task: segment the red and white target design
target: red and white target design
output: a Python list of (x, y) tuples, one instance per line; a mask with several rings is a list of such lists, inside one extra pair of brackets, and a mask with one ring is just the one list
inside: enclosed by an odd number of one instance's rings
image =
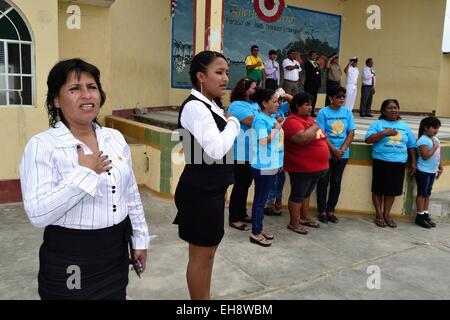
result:
[(284, 0), (253, 0), (254, 4), (255, 10), (260, 19), (268, 23), (272, 23), (278, 20), (281, 16), (285, 7)]

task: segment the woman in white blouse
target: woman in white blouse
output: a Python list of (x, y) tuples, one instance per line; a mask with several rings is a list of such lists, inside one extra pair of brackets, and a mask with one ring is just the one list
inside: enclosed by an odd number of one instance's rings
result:
[(228, 115), (218, 106), (214, 100), (221, 97), (225, 94), (228, 82), (228, 63), (222, 54), (211, 51), (202, 51), (194, 57), (190, 67), (190, 75), (193, 88), (190, 95), (183, 103), (180, 110), (178, 125), (183, 142), (186, 164), (175, 193), (175, 201), (178, 211), (174, 223), (179, 225), (179, 237), (189, 243), (189, 259), (187, 269), (187, 279), (191, 300), (210, 299), (210, 291), (213, 263), (216, 250), (224, 234), (224, 221), (225, 193), (230, 184), (234, 182), (234, 158), (232, 150), (234, 142), (240, 131), (240, 123), (236, 118)]
[(147, 251), (150, 238), (136, 181), (132, 170), (130, 150), (121, 133), (116, 130), (100, 126), (96, 119), (106, 98), (100, 83), (100, 71), (94, 66), (79, 59), (72, 59), (57, 63), (49, 74), (48, 83), (47, 105), (50, 129), (31, 138), (26, 147), (20, 166), (21, 184), (25, 209), (32, 225), (44, 229), (44, 241), (40, 249), (40, 266), (38, 278), (39, 292), (42, 299), (125, 299), (128, 281), (129, 261), (128, 243), (132, 240), (135, 261), (141, 264), (142, 271), (146, 269)]

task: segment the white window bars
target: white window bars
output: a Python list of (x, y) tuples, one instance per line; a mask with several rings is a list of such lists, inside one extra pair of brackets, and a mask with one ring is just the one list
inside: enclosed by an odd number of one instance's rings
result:
[(34, 65), (34, 46), (31, 38), (31, 34), (24, 20), (18, 11), (6, 0), (0, 0), (0, 26), (3, 30), (0, 34), (0, 107), (19, 105), (34, 105), (35, 97), (35, 91), (34, 82), (35, 78)]

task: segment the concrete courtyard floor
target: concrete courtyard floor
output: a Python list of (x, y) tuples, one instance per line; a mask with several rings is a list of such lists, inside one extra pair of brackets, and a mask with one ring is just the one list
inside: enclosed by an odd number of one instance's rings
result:
[[(375, 226), (368, 217), (340, 217), (340, 223), (324, 225), (319, 229), (310, 229), (310, 235), (299, 235), (287, 229), (288, 214), (285, 210), (281, 217), (264, 217), (265, 229), (272, 231), (276, 237), (272, 247), (264, 248), (249, 242), (249, 231), (243, 232), (226, 226), (224, 238), (217, 251), (213, 273), (212, 294), (214, 299), (255, 299), (259, 300), (276, 299), (296, 300), (317, 299), (450, 299), (450, 224), (440, 222), (435, 229), (425, 230), (409, 222), (398, 221), (398, 229), (382, 229)], [(129, 299), (142, 300), (164, 299), (170, 300), (189, 299), (185, 276), (187, 257), (187, 244), (178, 238), (177, 228), (172, 222), (176, 212), (173, 202), (161, 199), (142, 189), (142, 198), (151, 232), (158, 236), (152, 243), (149, 253), (148, 270), (140, 280), (131, 272), (128, 289)], [(38, 250), (41, 243), (43, 230), (32, 227), (28, 220), (21, 204), (0, 205), (0, 299), (39, 299), (37, 292)], [(377, 266), (380, 270), (380, 289), (369, 290), (366, 284), (372, 274), (368, 272), (368, 266)]]

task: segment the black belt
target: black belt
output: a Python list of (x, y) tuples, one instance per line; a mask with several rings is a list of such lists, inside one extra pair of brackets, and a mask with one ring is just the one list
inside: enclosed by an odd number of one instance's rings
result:
[(284, 81), (291, 82), (295, 83), (299, 81), (298, 80), (296, 81), (289, 80), (285, 79)]

